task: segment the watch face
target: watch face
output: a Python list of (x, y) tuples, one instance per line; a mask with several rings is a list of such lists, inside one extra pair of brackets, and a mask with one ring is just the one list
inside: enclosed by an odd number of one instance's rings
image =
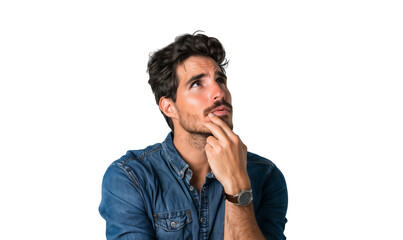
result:
[(252, 193), (248, 191), (243, 192), (239, 197), (238, 200), (240, 204), (244, 206), (249, 204), (252, 199)]

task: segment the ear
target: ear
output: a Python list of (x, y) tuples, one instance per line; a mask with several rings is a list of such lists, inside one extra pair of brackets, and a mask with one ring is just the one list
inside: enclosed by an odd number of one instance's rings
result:
[(159, 107), (162, 112), (168, 117), (172, 118), (176, 118), (177, 114), (177, 111), (175, 106), (174, 103), (171, 98), (169, 98), (161, 97), (159, 103)]

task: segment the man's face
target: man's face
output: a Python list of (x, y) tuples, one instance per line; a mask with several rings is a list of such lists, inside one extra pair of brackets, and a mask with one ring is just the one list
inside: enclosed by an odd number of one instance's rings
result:
[[(232, 117), (231, 95), (227, 87), (227, 80), (225, 75), (214, 60), (208, 57), (192, 56), (185, 60), (182, 64), (177, 67), (176, 71), (179, 81), (175, 105), (178, 112), (179, 124), (181, 128), (190, 133), (201, 134), (210, 134), (209, 130), (203, 126), (203, 122), (210, 122), (208, 114), (212, 113), (218, 116), (227, 123), (230, 128), (233, 129)], [(178, 128), (177, 124), (174, 131)]]

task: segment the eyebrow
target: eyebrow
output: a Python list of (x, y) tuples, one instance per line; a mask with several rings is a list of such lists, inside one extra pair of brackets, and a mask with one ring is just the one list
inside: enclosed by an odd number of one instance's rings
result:
[[(206, 74), (202, 73), (203, 74), (199, 74), (192, 77), (186, 82), (185, 86), (187, 86), (195, 81), (200, 79), (206, 76)], [(222, 72), (217, 70), (215, 73), (215, 75), (217, 75), (223, 78), (227, 79), (227, 76)]]
[(192, 77), (187, 81), (185, 86), (187, 86), (193, 82), (202, 78), (207, 75), (203, 73), (201, 74), (199, 74)]
[(215, 75), (221, 76), (219, 77), (225, 78), (225, 80), (227, 80), (227, 76), (222, 72), (221, 71), (217, 71), (216, 70)]

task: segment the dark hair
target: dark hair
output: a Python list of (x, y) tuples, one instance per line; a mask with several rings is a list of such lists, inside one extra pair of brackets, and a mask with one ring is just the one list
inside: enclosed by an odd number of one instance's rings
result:
[[(196, 32), (194, 35), (187, 34), (176, 37), (175, 41), (166, 47), (151, 54), (149, 59), (147, 71), (149, 74), (149, 83), (155, 96), (156, 102), (158, 106), (161, 97), (170, 98), (176, 103), (176, 97), (179, 79), (177, 79), (176, 70), (177, 66), (183, 63), (188, 58), (192, 56), (203, 56), (212, 58), (217, 63), (221, 70), (225, 73), (225, 66), (229, 63), (225, 58), (225, 51), (221, 43), (216, 38), (207, 36)], [(174, 130), (173, 124), (171, 118), (167, 117), (161, 110), (168, 124), (172, 131)]]

